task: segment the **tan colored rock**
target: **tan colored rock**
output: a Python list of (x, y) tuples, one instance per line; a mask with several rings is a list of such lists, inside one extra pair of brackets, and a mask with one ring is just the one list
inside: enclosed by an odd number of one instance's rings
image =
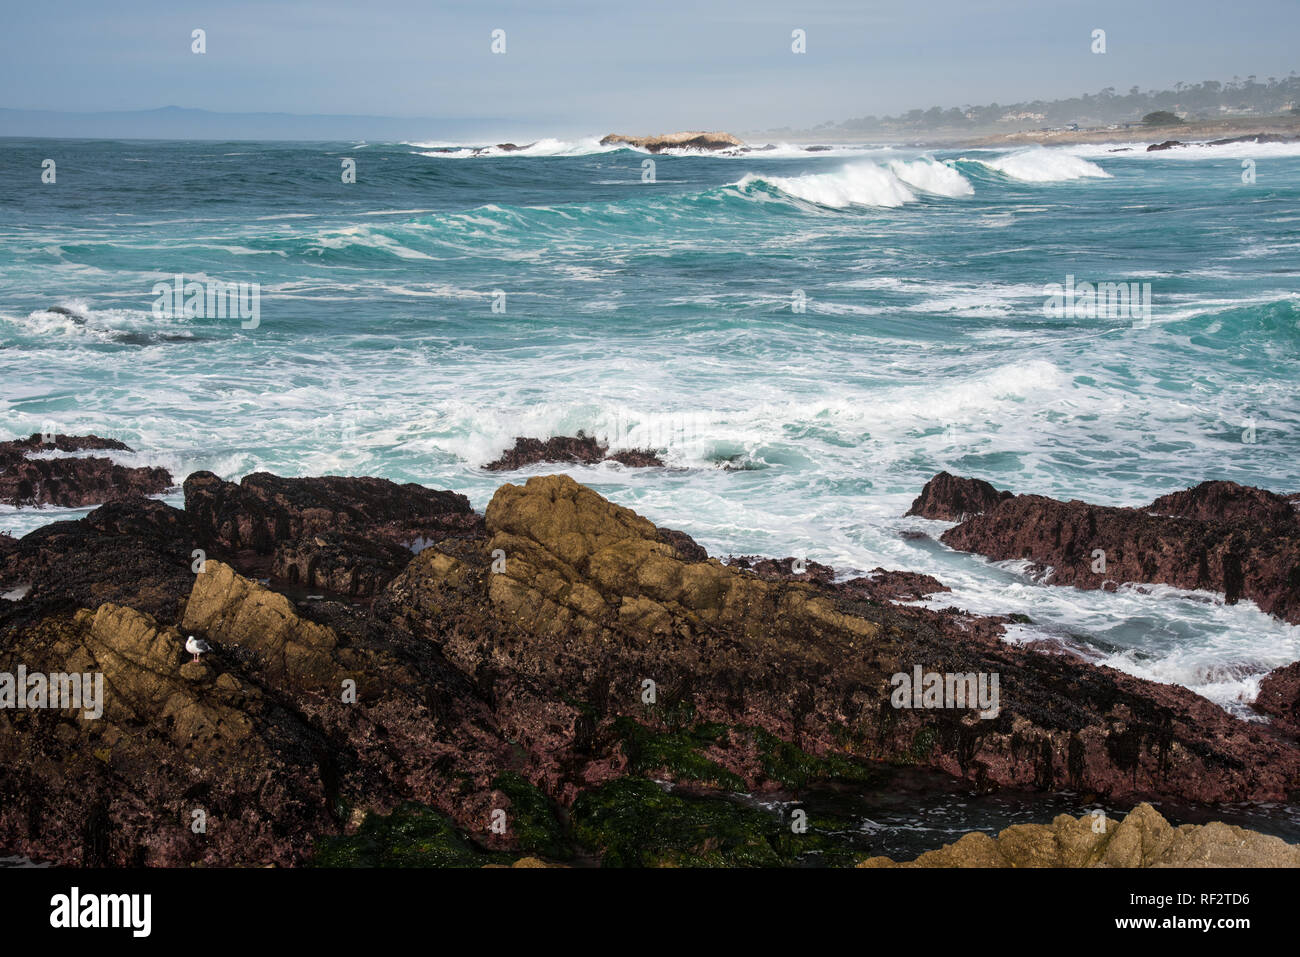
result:
[(1171, 839), (1151, 861), (1151, 867), (1300, 867), (1300, 849), (1274, 836), (1261, 834), (1244, 828), (1219, 822), (1214, 822), (1200, 827), (1185, 825), (1177, 829)]
[(270, 680), (299, 688), (336, 688), (350, 673), (338, 667), (331, 653), (338, 643), (333, 630), (300, 617), (289, 599), (237, 574), (228, 565), (210, 559), (203, 574), (198, 574), (181, 623), (185, 630), (202, 632), (219, 645), (238, 646), (257, 654)]
[(1061, 855), (1054, 828), (1031, 824), (1019, 824), (1008, 827), (999, 833), (996, 843), (1000, 855), (1017, 867), (1041, 868), (1057, 866)]
[(1173, 828), (1151, 805), (1144, 803), (1134, 808), (1111, 833), (1101, 864), (1110, 867), (1146, 867), (1172, 838)]
[(1097, 866), (1107, 845), (1109, 833), (1117, 826), (1117, 822), (1104, 818), (1100, 819), (1102, 827), (1099, 831), (1093, 824), (1098, 820), (1089, 814), (1076, 818), (1063, 814), (1055, 818), (1053, 823), (1059, 854), (1059, 866), (1075, 868)]
[(1004, 868), (1012, 866), (1000, 852), (996, 840), (981, 832), (970, 832), (952, 844), (940, 849), (924, 853), (912, 862), (899, 864), (884, 856), (873, 857), (859, 863), (857, 867), (876, 868), (902, 867), (917, 868), (940, 868), (961, 867)]
[(105, 687), (104, 716), (117, 725), (124, 721), (155, 721), (179, 747), (202, 754), (252, 749), (259, 753), (264, 750), (248, 715), (228, 701), (206, 695), (201, 686), (211, 684), (211, 670), (207, 664), (186, 660), (182, 636), (174, 628), (161, 627), (150, 615), (127, 607), (105, 604), (95, 611), (79, 611), (72, 621), (84, 629), (83, 651), (88, 661), (75, 653), (68, 659), (75, 667), (103, 672)]
[[(565, 475), (532, 477), (524, 486), (503, 485), (486, 510), (485, 522), (491, 537), (490, 548), (506, 554), (506, 571), (489, 579), (489, 598), (502, 616), (537, 633), (560, 636), (572, 629), (594, 640), (612, 626), (631, 627), (648, 635), (665, 635), (675, 630), (691, 635), (705, 628), (725, 628), (759, 640), (771, 635), (773, 620), (782, 619), (824, 635), (875, 635), (875, 624), (843, 614), (808, 585), (775, 586), (713, 560), (684, 562), (671, 544), (661, 541), (656, 526), (631, 510), (618, 506)], [(458, 574), (444, 556), (429, 561)]]
[(858, 867), (1124, 867), (1300, 867), (1300, 846), (1290, 845), (1279, 838), (1218, 822), (1174, 828), (1151, 805), (1144, 803), (1134, 808), (1121, 822), (1106, 819), (1103, 831), (1094, 829), (1094, 815), (1086, 814), (1076, 819), (1062, 814), (1049, 825), (1027, 824), (1007, 827), (994, 839), (981, 832), (970, 832), (953, 844), (900, 864), (885, 857), (873, 857), (860, 862)]

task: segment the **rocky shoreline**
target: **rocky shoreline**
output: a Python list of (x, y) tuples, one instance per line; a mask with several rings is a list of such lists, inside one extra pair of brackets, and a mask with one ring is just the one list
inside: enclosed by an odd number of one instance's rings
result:
[[(1213, 147), (1244, 144), (1300, 143), (1296, 125), (1268, 126), (1249, 132), (1237, 132), (1241, 126), (1231, 123), (1162, 128), (1132, 126), (1122, 129), (1047, 130), (1021, 131), (982, 137), (934, 134), (881, 136), (866, 138), (851, 135), (847, 140), (854, 145), (892, 147), (905, 140), (908, 146), (949, 149), (972, 148), (1011, 148), (1034, 146), (1128, 143), (1149, 138), (1156, 129), (1175, 130), (1189, 138), (1185, 141), (1167, 139), (1149, 144), (1145, 151), (1153, 152), (1197, 146)], [(602, 146), (623, 146), (655, 154), (671, 151), (732, 156), (759, 154), (777, 149), (776, 144), (750, 145), (735, 135), (720, 131), (685, 131), (658, 135), (607, 134), (598, 141)], [(495, 156), (526, 152), (538, 143), (501, 142), (493, 145), (471, 148), (470, 155), (477, 157)], [(834, 148), (821, 140), (806, 142), (809, 135), (785, 132), (777, 140), (812, 154), (829, 151)], [(462, 147), (434, 147), (433, 152), (452, 153)], [(1110, 152), (1132, 152), (1134, 147), (1121, 147)]]
[[(1288, 801), (1300, 790), (1300, 662), (1265, 679), (1255, 722), (1237, 719), (1195, 693), (1001, 640), (1016, 611), (993, 617), (900, 604), (947, 590), (931, 576), (883, 568), (850, 580), (817, 563), (752, 556), (719, 561), (682, 532), (660, 527), (560, 474), (500, 486), (481, 516), (461, 494), (376, 478), (189, 475), (182, 510), (149, 498), (130, 471), (91, 514), (0, 542), (0, 606), (0, 673), (102, 673), (107, 692), (99, 720), (58, 708), (0, 708), (0, 850), (66, 865), (494, 864), (530, 857), (611, 865), (857, 863), (865, 858), (814, 817), (804, 831), (730, 797), (834, 788), (884, 791), (900, 773), (931, 772), (978, 793), (1004, 788), (1205, 803)], [(1300, 536), (1291, 499), (1261, 490), (1212, 482), (1131, 510), (1021, 496), (943, 474), (927, 484), (911, 513), (958, 522), (941, 539), (956, 548), (1051, 565), (1054, 583), (1105, 588), (1108, 581), (1197, 582), (1294, 620)], [(892, 685), (913, 671), (999, 678), (996, 713), (900, 703)], [(499, 470), (545, 460), (536, 454), (595, 454), (583, 437), (518, 445)], [(62, 486), (92, 489), (103, 467), (87, 457), (59, 459)], [(1089, 578), (1092, 547), (1107, 549), (1109, 578)], [(70, 449), (118, 448), (97, 437), (58, 437)], [(212, 646), (198, 661), (183, 646), (191, 634)], [(1252, 863), (1278, 864), (1272, 849)]]

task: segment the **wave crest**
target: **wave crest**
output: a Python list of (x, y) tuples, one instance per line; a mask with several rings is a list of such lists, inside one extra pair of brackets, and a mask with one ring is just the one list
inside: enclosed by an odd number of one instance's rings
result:
[(768, 176), (749, 174), (733, 185), (747, 195), (767, 188), (816, 205), (833, 208), (843, 208), (855, 205), (894, 208), (918, 200), (913, 190), (949, 197), (972, 195), (974, 191), (969, 182), (956, 170), (929, 158), (909, 162), (895, 161), (886, 166), (869, 163), (851, 163), (834, 172), (804, 174), (792, 177)]
[(1025, 182), (1035, 183), (1068, 181), (1085, 178), (1112, 178), (1110, 174), (1094, 163), (1074, 154), (1041, 148), (1036, 148), (1013, 153), (993, 159), (962, 158), (959, 162), (976, 163), (1010, 178)]

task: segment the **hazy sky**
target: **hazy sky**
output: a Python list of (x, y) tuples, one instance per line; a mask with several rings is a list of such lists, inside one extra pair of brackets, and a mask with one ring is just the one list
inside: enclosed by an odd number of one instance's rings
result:
[[(312, 0), (306, 2), (146, 0), (123, 4), (94, 0), (8, 3), (0, 33), (0, 106), (71, 111), (147, 109), (171, 104), (213, 110), (446, 117), (504, 117), (524, 132), (637, 132), (687, 128), (751, 130), (942, 106), (1064, 96), (1113, 87), (1165, 88), (1180, 80), (1282, 76), (1299, 67), (1300, 0), (859, 0), (855, 2), (663, 0), (525, 0), (516, 3), (487, 0)], [(1106, 29), (1108, 53), (1096, 56), (1089, 50), (1092, 29)], [(490, 34), (495, 27), (506, 30), (506, 55), (492, 55)], [(207, 30), (207, 54), (191, 54), (192, 29)], [(806, 30), (807, 54), (791, 53), (791, 30)]]

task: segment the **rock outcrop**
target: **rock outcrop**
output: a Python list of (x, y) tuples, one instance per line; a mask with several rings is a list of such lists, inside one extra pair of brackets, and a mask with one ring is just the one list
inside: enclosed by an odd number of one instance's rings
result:
[(82, 436), (55, 435), (48, 444), (39, 433), (28, 438), (0, 443), (0, 503), (18, 507), (42, 505), (76, 508), (163, 493), (174, 484), (166, 468), (120, 466), (107, 457), (66, 454), (40, 458), (43, 453), (76, 453), (91, 450), (132, 451), (126, 444), (92, 435)]
[(600, 140), (602, 145), (622, 144), (656, 153), (669, 149), (683, 149), (713, 151), (741, 148), (745, 145), (741, 140), (729, 133), (690, 131), (648, 136), (631, 136), (619, 134), (608, 134)]
[(996, 493), (987, 483), (940, 474), (928, 484), (909, 513), (934, 518), (955, 518), (961, 523), (943, 533), (940, 541), (956, 549), (977, 553), (995, 560), (1027, 560), (1055, 584), (1090, 589), (1116, 587), (1120, 582), (1161, 583), (1181, 588), (1220, 591), (1229, 605), (1248, 598), (1265, 611), (1292, 623), (1300, 623), (1300, 516), (1290, 499), (1264, 490), (1216, 480), (1158, 498), (1145, 508), (1100, 506), (1077, 501), (1063, 502), (1042, 496)]
[(978, 479), (957, 477), (942, 471), (928, 482), (906, 514), (939, 520), (960, 521), (989, 510), (1005, 499), (1012, 497), (1011, 492), (999, 491), (989, 483)]
[(1148, 803), (1139, 804), (1121, 821), (1086, 814), (1078, 818), (1060, 814), (1050, 825), (1024, 824), (1006, 828), (995, 837), (976, 831), (943, 848), (922, 854), (913, 861), (898, 863), (884, 857), (870, 857), (858, 867), (951, 868), (971, 867), (986, 868), (1149, 868), (1300, 867), (1300, 848), (1275, 837), (1220, 822), (1174, 827)]
[[(403, 645), (371, 633), (364, 621), (336, 608), (343, 630), (308, 620), (287, 600), (212, 560), (194, 582), (181, 631), (161, 624), (148, 614), (112, 603), (1, 632), (0, 670), (102, 672), (106, 696), (100, 720), (50, 710), (0, 711), (0, 846), (18, 846), (30, 857), (71, 865), (297, 864), (309, 859), (314, 838), (342, 830), (357, 811), (385, 813), (408, 799), (464, 820), (488, 820), (493, 772), (505, 761), (506, 747), (471, 684), (429, 645)], [(183, 650), (184, 634), (192, 632), (207, 639), (214, 649), (195, 664)], [(191, 830), (198, 811), (207, 830)]]
[(623, 450), (612, 452), (595, 438), (580, 431), (576, 437), (556, 436), (544, 440), (528, 437), (517, 437), (513, 448), (504, 452), (498, 459), (482, 467), (489, 471), (503, 471), (514, 470), (538, 463), (560, 463), (595, 464), (605, 461), (614, 461), (629, 467), (662, 467), (664, 463), (653, 450)]
[(1300, 660), (1272, 671), (1261, 680), (1259, 693), (1253, 705), (1255, 710), (1271, 718), (1280, 727), (1289, 730), (1291, 734), (1300, 737)]
[[(265, 472), (251, 474), (238, 483), (225, 482), (211, 472), (196, 472), (184, 482), (185, 510), (201, 543), (270, 555), (278, 545), (332, 531), (353, 533), (399, 545), (479, 533), (482, 523), (463, 494), (434, 490), (412, 483), (400, 485), (384, 479), (361, 477), (284, 478)], [(286, 568), (293, 561), (285, 557)]]
[[(1006, 645), (997, 620), (888, 605), (845, 585), (793, 580), (772, 581), (713, 560), (684, 562), (647, 520), (560, 475), (501, 487), (486, 511), (489, 540), (450, 550), (435, 546), (416, 557), (375, 606), (378, 613), (415, 634), (430, 637), (464, 672), (492, 677), (503, 720), (542, 742), (546, 722), (578, 723), (584, 709), (561, 701), (599, 702), (597, 713), (641, 716), (680, 711), (697, 720), (729, 726), (755, 725), (815, 756), (842, 755), (931, 766), (978, 784), (1083, 789), (1105, 794), (1164, 793), (1203, 801), (1285, 793), (1300, 780), (1300, 754), (1295, 743), (1235, 718), (1189, 691)], [(890, 678), (917, 665), (931, 672), (1000, 674), (1003, 702), (998, 718), (983, 721), (968, 711), (895, 709), (890, 703)], [(730, 752), (710, 758), (754, 788), (764, 782), (752, 754), (733, 738)], [(535, 773), (567, 764), (558, 755), (572, 744), (561, 737), (548, 740), (555, 753)], [(641, 697), (648, 678), (658, 690), (658, 709), (644, 710)]]
[(1256, 133), (1217, 139), (1197, 144), (1190, 144), (1175, 140), (1169, 140), (1156, 144), (1148, 145), (1147, 152), (1160, 151), (1193, 145), (1216, 146), (1243, 144), (1291, 143), (1300, 142), (1300, 137), (1276, 133)]
[(105, 603), (126, 604), (170, 624), (178, 623), (181, 609), (194, 581), (192, 554), (196, 544), (186, 513), (158, 501), (138, 498), (104, 505), (80, 520), (51, 523), (0, 547), (0, 591), (28, 587), (24, 601), (7, 608), (0, 603), (0, 624), (6, 621), (36, 621), (47, 615), (96, 608)]
[(396, 576), (411, 558), (413, 553), (411, 548), (353, 533), (332, 531), (279, 544), (274, 552), (271, 574), (289, 585), (332, 592), (356, 599), (372, 599)]

